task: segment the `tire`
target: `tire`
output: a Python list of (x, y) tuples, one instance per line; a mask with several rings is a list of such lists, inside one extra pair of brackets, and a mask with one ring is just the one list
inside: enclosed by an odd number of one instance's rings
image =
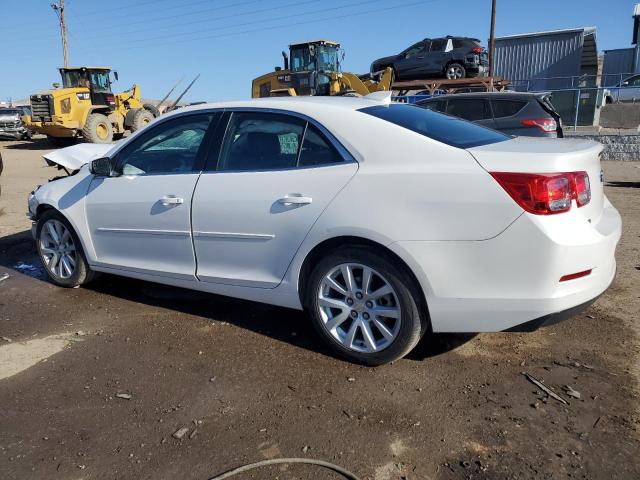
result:
[[(428, 326), (426, 312), (421, 312), (419, 291), (405, 271), (373, 248), (352, 246), (333, 251), (319, 261), (311, 273), (306, 288), (306, 302), (315, 330), (335, 354), (349, 361), (369, 366), (379, 366), (402, 358), (416, 346)], [(354, 288), (349, 291), (343, 273), (345, 268), (351, 272)], [(366, 268), (371, 272), (368, 292), (363, 287)], [(386, 312), (391, 315), (375, 315), (375, 311)], [(387, 330), (384, 336), (378, 325), (382, 325)], [(375, 297), (383, 289), (389, 293)], [(327, 305), (338, 305), (334, 309)], [(335, 323), (327, 327), (333, 319)]]
[(144, 109), (139, 109), (134, 115), (131, 126), (131, 131), (134, 132), (143, 128), (155, 119), (152, 113)]
[[(43, 265), (52, 282), (58, 286), (70, 288), (85, 284), (96, 278), (97, 273), (90, 269), (88, 264), (80, 241), (72, 226), (62, 214), (52, 209), (44, 212), (37, 221), (36, 230), (36, 242), (38, 254)], [(51, 228), (55, 234), (51, 233)]]
[(111, 143), (113, 139), (113, 128), (107, 117), (103, 114), (99, 113), (90, 113), (87, 118), (84, 126), (82, 130), (82, 134), (85, 140), (90, 143), (103, 144)]
[(73, 137), (54, 137), (47, 134), (47, 141), (53, 146), (59, 148), (63, 148), (74, 144), (77, 140)]
[(444, 72), (445, 78), (450, 79), (457, 79), (466, 77), (466, 70), (462, 64), (455, 62), (447, 65)]
[(155, 105), (149, 104), (143, 104), (143, 108), (148, 111), (152, 114), (154, 118), (156, 118), (160, 116), (160, 113), (158, 109)]

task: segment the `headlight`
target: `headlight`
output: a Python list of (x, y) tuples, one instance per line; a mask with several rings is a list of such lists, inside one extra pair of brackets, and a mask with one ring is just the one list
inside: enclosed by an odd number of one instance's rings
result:
[(76, 93), (78, 100), (82, 101), (83, 100), (89, 100), (90, 98), (90, 94), (88, 93)]
[(68, 98), (64, 98), (66, 99), (61, 100), (60, 104), (61, 106), (61, 113), (66, 114), (70, 113), (71, 112), (71, 108), (70, 99)]

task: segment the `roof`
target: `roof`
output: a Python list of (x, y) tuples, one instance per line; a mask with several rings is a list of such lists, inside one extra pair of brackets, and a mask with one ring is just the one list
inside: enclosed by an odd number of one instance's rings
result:
[(522, 98), (520, 99), (529, 98), (538, 98), (547, 94), (550, 92), (513, 92), (474, 92), (454, 94), (440, 95), (419, 101), (422, 102), (435, 101), (439, 99), (462, 98), (488, 97), (505, 99), (506, 98), (513, 99)]
[(61, 67), (58, 69), (63, 70), (80, 70), (84, 69), (93, 70), (111, 70), (111, 68), (110, 67), (100, 66), (82, 66), (80, 67)]
[(338, 47), (340, 47), (340, 44), (336, 42), (330, 40), (322, 39), (316, 39), (318, 40), (314, 40), (299, 42), (293, 43), (289, 45), (290, 48), (296, 46), (300, 46), (304, 45), (320, 43), (321, 44), (326, 44)]
[(495, 40), (501, 40), (531, 37), (554, 35), (569, 33), (573, 33), (582, 32), (586, 35), (594, 35), (596, 31), (596, 27), (581, 27), (565, 29), (545, 31), (526, 33), (510, 35), (506, 36), (496, 37)]

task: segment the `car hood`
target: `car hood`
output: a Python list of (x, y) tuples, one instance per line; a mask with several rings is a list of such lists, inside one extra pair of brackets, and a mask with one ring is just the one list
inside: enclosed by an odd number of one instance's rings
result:
[(113, 148), (114, 144), (96, 144), (84, 143), (46, 153), (43, 157), (48, 163), (58, 165), (72, 171), (79, 170), (83, 165), (88, 163), (95, 159), (103, 157)]
[(395, 61), (397, 57), (397, 55), (391, 55), (393, 56), (384, 57), (376, 60), (372, 63), (371, 68), (372, 72), (374, 72), (378, 70), (377, 66), (382, 65), (384, 65), (389, 64)]

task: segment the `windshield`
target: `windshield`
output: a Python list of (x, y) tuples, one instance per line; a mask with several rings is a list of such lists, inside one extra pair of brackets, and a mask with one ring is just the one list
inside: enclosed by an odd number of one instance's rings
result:
[(63, 86), (66, 88), (74, 88), (79, 87), (90, 88), (94, 92), (100, 92), (105, 93), (111, 91), (110, 87), (110, 83), (107, 71), (68, 70), (62, 72)]
[(501, 133), (458, 118), (447, 115), (414, 105), (400, 104), (396, 104), (367, 107), (359, 110), (360, 112), (374, 116), (451, 146), (462, 148), (469, 148), (509, 140), (511, 137)]
[(318, 56), (318, 70), (323, 71), (337, 71), (338, 57), (338, 52), (336, 48), (337, 47), (325, 45), (322, 45), (317, 48)]
[(21, 112), (19, 110), (15, 109), (0, 109), (0, 115), (9, 115), (13, 116), (14, 115), (19, 115)]

